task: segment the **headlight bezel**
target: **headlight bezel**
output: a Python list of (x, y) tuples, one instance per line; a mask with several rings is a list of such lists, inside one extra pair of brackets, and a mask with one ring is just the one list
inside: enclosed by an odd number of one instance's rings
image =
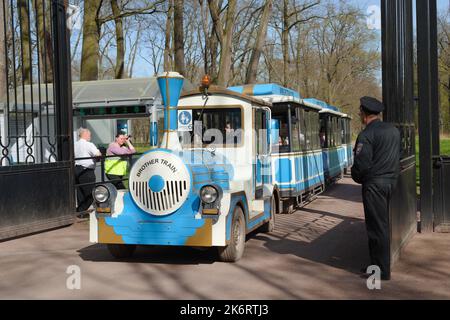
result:
[[(206, 185), (201, 188), (199, 193), (201, 201), (206, 204), (210, 205), (213, 204), (219, 199), (220, 193), (217, 187), (213, 185)], [(212, 198), (208, 200), (209, 199), (205, 199), (205, 196), (212, 196)], [(209, 191), (211, 193), (207, 194), (205, 193)]]
[[(92, 192), (93, 197), (96, 202), (102, 204), (108, 202), (108, 201), (111, 197), (111, 195), (110, 191), (106, 186), (102, 185), (99, 185), (95, 187)], [(99, 189), (104, 189), (101, 191), (105, 192), (106, 191), (104, 200), (97, 198), (97, 193)]]

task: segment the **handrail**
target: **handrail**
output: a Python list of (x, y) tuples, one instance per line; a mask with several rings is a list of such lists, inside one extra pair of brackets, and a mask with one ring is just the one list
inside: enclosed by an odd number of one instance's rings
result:
[(105, 179), (105, 160), (112, 158), (117, 158), (126, 159), (130, 168), (132, 164), (133, 157), (137, 157), (142, 155), (145, 153), (132, 153), (134, 154), (116, 155), (104, 155), (92, 157), (85, 157), (75, 158), (73, 162), (73, 166), (75, 166), (75, 161), (80, 160), (93, 160), (96, 162), (100, 162), (101, 178), (99, 182), (96, 181), (92, 183), (74, 184), (74, 188), (76, 189), (79, 187), (88, 186), (90, 185), (95, 186), (100, 185), (106, 183), (111, 183), (128, 181), (130, 179), (128, 178), (109, 180)]

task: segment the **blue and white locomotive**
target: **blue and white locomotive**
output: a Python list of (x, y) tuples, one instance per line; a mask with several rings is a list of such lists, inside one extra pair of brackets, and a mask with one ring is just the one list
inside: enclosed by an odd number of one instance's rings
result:
[[(140, 157), (132, 166), (129, 177), (129, 190), (117, 190), (110, 184), (98, 185), (93, 192), (96, 203), (96, 210), (90, 217), (90, 242), (107, 244), (112, 255), (116, 257), (127, 257), (132, 255), (137, 245), (216, 247), (221, 261), (234, 262), (241, 258), (244, 251), (246, 234), (257, 229), (262, 232), (273, 232), (276, 213), (291, 212), (295, 206), (304, 203), (325, 189), (326, 183), (341, 175), (345, 166), (342, 146), (337, 144), (338, 127), (333, 124), (334, 119), (328, 124), (328, 117), (343, 118), (343, 114), (313, 100), (302, 99), (297, 92), (272, 84), (226, 88), (210, 87), (207, 81), (197, 90), (180, 95), (184, 79), (178, 73), (164, 73), (158, 79), (164, 106), (164, 134), (161, 143)], [(155, 125), (156, 121), (153, 114), (151, 141), (157, 141)], [(325, 126), (324, 137), (320, 136), (321, 124)]]
[(108, 184), (97, 186), (93, 192), (97, 209), (90, 217), (90, 228), (91, 242), (107, 244), (112, 255), (116, 257), (129, 257), (138, 245), (217, 247), (221, 261), (233, 262), (240, 259), (244, 250), (246, 234), (258, 228), (264, 232), (270, 232), (274, 229), (275, 207), (274, 185), (271, 178), (271, 145), (269, 129), (271, 118), (270, 105), (264, 101), (223, 89), (207, 88), (187, 93), (179, 100), (183, 79), (178, 73), (166, 73), (158, 78), (164, 105), (164, 135), (159, 147), (146, 153), (134, 163), (129, 176), (129, 190), (118, 191)]

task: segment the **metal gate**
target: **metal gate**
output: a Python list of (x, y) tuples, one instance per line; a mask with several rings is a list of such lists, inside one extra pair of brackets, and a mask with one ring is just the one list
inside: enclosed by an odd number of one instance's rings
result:
[(434, 158), (434, 172), (435, 186), (433, 202), (434, 206), (434, 231), (439, 232), (450, 232), (450, 171), (450, 156), (443, 156)]
[(70, 224), (74, 221), (73, 171), (72, 166), (73, 154), (71, 89), (69, 33), (66, 26), (66, 9), (64, 0), (0, 0), (0, 168), (0, 240)]
[(401, 133), (402, 142), (401, 167), (400, 177), (390, 203), (391, 251), (391, 264), (395, 262), (400, 254), (401, 250), (417, 229), (417, 205), (415, 173), (415, 135), (414, 112), (413, 85), (413, 7), (412, 0), (382, 0), (382, 21), (383, 29), (382, 33), (383, 53), (383, 98), (386, 108), (383, 120), (394, 123)]

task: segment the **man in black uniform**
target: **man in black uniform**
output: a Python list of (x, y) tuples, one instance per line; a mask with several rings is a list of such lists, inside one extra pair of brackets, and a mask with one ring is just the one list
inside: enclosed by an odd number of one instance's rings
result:
[(354, 151), (354, 164), (351, 171), (353, 180), (358, 183), (362, 184), (362, 191), (366, 225), (369, 241), (371, 264), (378, 266), (381, 270), (381, 280), (390, 280), (390, 235), (389, 212), (389, 201), (399, 175), (400, 153), (400, 131), (391, 124), (383, 122), (378, 117), (384, 108), (383, 104), (374, 98), (364, 96), (361, 100), (360, 114), (362, 123), (367, 127), (359, 134)]

